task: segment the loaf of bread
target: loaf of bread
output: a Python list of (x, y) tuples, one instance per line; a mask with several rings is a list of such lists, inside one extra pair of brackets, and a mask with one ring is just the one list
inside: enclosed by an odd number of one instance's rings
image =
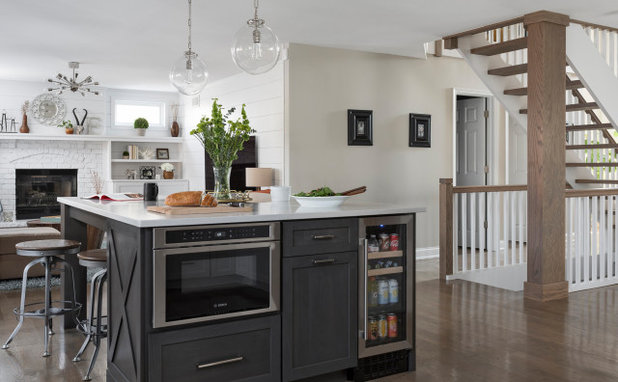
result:
[(217, 201), (212, 195), (208, 194), (206, 194), (202, 200), (201, 202), (201, 206), (210, 207), (216, 207), (218, 203), (217, 202)]
[(185, 191), (171, 194), (167, 196), (165, 200), (165, 204), (169, 206), (200, 206), (202, 198), (202, 191)]

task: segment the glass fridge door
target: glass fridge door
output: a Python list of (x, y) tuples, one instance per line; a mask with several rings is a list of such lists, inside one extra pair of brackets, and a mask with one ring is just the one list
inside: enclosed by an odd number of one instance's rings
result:
[(360, 316), (359, 323), (361, 338), (358, 354), (362, 357), (404, 349), (412, 348), (413, 338), (414, 292), (414, 254), (413, 215), (404, 215), (362, 219), (360, 229), (361, 248), (360, 265), (360, 291), (359, 296)]

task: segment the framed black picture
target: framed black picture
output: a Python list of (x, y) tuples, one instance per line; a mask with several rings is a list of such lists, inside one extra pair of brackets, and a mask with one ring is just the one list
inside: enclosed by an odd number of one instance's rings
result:
[(157, 159), (164, 160), (169, 160), (169, 149), (165, 148), (157, 148), (156, 151), (156, 155)]
[(417, 114), (409, 113), (409, 147), (431, 147), (431, 115), (423, 114)]
[(372, 146), (372, 110), (350, 110), (348, 112), (348, 145)]
[(153, 179), (155, 178), (156, 168), (153, 166), (140, 166), (140, 179)]

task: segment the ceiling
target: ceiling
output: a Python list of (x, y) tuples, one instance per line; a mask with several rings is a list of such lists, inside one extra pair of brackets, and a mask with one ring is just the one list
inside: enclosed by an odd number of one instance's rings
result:
[[(91, 74), (106, 87), (152, 90), (173, 90), (167, 79), (170, 64), (186, 50), (187, 0), (80, 0), (57, 0), (51, 1), (21, 0), (17, 1), (3, 1), (0, 28), (0, 79), (43, 81), (58, 72), (68, 73), (67, 61), (80, 61), (82, 74)], [(260, 14), (284, 43), (300, 43), (424, 58), (423, 43), (442, 36), (518, 16), (541, 9), (547, 9), (591, 22), (618, 27), (618, 4), (613, 0), (465, 0), (261, 0)], [(208, 65), (211, 82), (239, 72), (230, 57), (230, 44), (235, 33), (252, 14), (252, 0), (193, 0), (193, 48)]]

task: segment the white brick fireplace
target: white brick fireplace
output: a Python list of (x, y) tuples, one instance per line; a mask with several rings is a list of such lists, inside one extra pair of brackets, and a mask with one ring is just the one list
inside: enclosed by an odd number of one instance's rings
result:
[(95, 171), (103, 178), (105, 173), (105, 142), (62, 141), (36, 140), (0, 140), (0, 198), (4, 211), (10, 212), (14, 220), (16, 199), (15, 192), (15, 169), (77, 169), (78, 196), (85, 196), (95, 192), (91, 178), (91, 171)]

